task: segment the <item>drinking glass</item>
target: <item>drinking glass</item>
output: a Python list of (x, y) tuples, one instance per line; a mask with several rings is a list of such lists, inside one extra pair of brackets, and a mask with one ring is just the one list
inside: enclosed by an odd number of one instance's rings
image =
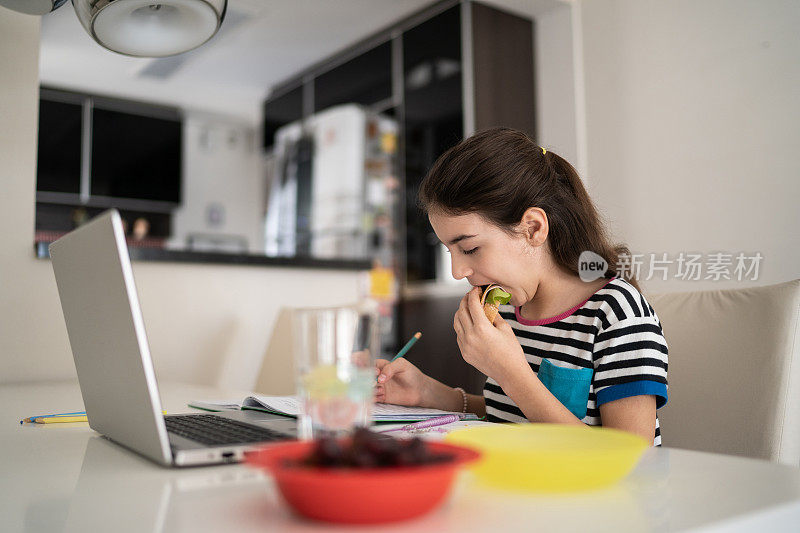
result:
[(300, 414), (298, 422), (298, 431), (300, 439), (308, 439), (326, 435), (338, 436), (347, 434), (357, 427), (367, 427), (371, 424), (375, 380), (374, 361), (379, 349), (378, 314), (353, 307), (331, 308), (300, 309), (295, 312), (294, 331), (296, 344), (295, 359), (298, 398), (300, 402)]

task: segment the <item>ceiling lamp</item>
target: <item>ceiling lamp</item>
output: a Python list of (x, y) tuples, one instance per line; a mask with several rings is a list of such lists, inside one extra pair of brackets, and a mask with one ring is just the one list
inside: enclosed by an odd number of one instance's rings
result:
[[(224, 19), (228, 0), (72, 0), (73, 6), (80, 22), (92, 38), (102, 46), (117, 53), (139, 57), (164, 57), (188, 51), (205, 43), (217, 32)], [(41, 15), (51, 12), (64, 4), (67, 0), (0, 0), (0, 5), (27, 14)]]

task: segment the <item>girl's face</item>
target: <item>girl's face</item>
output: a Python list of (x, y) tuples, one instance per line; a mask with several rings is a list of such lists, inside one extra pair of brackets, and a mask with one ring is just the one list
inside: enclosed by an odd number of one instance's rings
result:
[(438, 238), (447, 248), (451, 255), (452, 263), (452, 274), (455, 279), (466, 278), (472, 286), (488, 285), (492, 283), (499, 284), (512, 294), (511, 304), (520, 306), (532, 299), (535, 294), (542, 266), (542, 255), (544, 247), (532, 245), (524, 235), (510, 235), (476, 213), (453, 216), (435, 212), (429, 212), (429, 219)]

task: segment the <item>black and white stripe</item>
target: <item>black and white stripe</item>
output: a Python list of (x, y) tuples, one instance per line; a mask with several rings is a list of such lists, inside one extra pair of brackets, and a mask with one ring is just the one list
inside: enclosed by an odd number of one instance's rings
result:
[[(540, 325), (524, 325), (517, 320), (513, 305), (500, 306), (500, 315), (512, 327), (533, 371), (538, 372), (542, 359), (546, 358), (555, 365), (567, 368), (594, 368), (588, 399), (587, 413), (583, 420), (587, 425), (602, 426), (599, 409), (596, 404), (597, 394), (608, 387), (640, 381), (650, 381), (667, 385), (668, 349), (657, 315), (641, 293), (625, 280), (615, 278), (588, 299), (584, 305), (562, 320)], [(526, 417), (493, 379), (488, 377), (483, 393), (486, 401), (487, 420), (498, 422), (527, 422)], [(660, 445), (661, 439), (659, 422), (656, 416), (654, 444)]]

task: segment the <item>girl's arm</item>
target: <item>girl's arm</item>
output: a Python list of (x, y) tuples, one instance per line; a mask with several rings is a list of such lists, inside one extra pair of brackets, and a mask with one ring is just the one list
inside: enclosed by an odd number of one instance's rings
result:
[[(544, 385), (532, 370), (511, 328), (502, 318), (498, 317), (493, 325), (486, 320), (478, 298), (478, 290), (472, 290), (463, 299), (454, 320), (458, 343), (465, 360), (486, 375), (491, 376), (520, 409), (529, 421), (578, 425), (584, 423), (570, 412)], [(644, 437), (651, 443), (655, 432), (655, 412), (656, 402), (654, 396), (634, 396), (604, 403), (599, 407), (603, 425), (631, 432)]]
[(513, 373), (497, 381), (503, 390), (522, 411), (530, 422), (541, 422), (579, 425), (584, 423), (574, 415), (544, 386), (529, 366), (521, 372)]
[[(378, 375), (375, 391), (375, 401), (380, 402), (392, 403), (400, 405), (418, 406), (458, 412), (463, 410), (463, 398), (460, 392), (423, 373), (414, 365), (402, 357), (392, 362), (382, 359), (376, 360), (376, 371)], [(485, 416), (485, 402), (482, 396), (467, 394), (467, 411), (474, 413), (480, 417)]]
[[(544, 422), (568, 424), (584, 424), (574, 415), (545, 387), (531, 369), (528, 373), (513, 377), (500, 384), (503, 389), (531, 422)], [(656, 400), (654, 395), (639, 395), (619, 399), (602, 404), (599, 408), (603, 426), (623, 430), (640, 436), (652, 444), (655, 432)]]
[[(531, 422), (544, 422), (581, 425), (583, 422), (574, 415), (545, 387), (531, 369), (528, 373), (511, 378), (500, 384), (503, 389)], [(638, 435), (652, 443), (655, 434), (656, 398), (652, 395), (638, 395), (604, 403), (599, 408), (603, 426), (619, 429)]]
[(652, 444), (655, 433), (656, 405), (656, 397), (652, 395), (637, 395), (612, 401), (602, 404), (599, 408), (602, 422), (604, 427), (611, 427), (623, 430), (639, 435)]
[[(438, 381), (430, 377), (422, 396), (422, 401), (421, 406), (449, 411), (461, 412), (463, 408), (463, 399), (461, 392)], [(475, 414), (481, 418), (485, 416), (485, 401), (482, 395), (467, 394), (467, 411)]]
[[(523, 412), (530, 422), (540, 422), (580, 425), (584, 423), (570, 412), (541, 382), (529, 366), (528, 371), (513, 375), (503, 381), (500, 385), (506, 393)], [(603, 426), (627, 431), (639, 435), (651, 443), (655, 432), (656, 400), (653, 395), (641, 395), (619, 399), (602, 404), (599, 408)], [(422, 396), (422, 406), (450, 411), (460, 412), (463, 407), (463, 398), (460, 392), (430, 377)], [(486, 413), (485, 398), (481, 395), (467, 394), (467, 412), (475, 413), (479, 417), (483, 418)]]

